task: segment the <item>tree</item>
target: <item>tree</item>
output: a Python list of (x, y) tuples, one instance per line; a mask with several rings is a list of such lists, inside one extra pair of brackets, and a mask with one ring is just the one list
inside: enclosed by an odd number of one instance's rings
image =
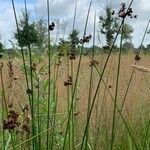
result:
[(127, 40), (131, 40), (132, 38), (131, 34), (132, 34), (134, 30), (133, 31), (133, 27), (127, 24), (125, 24), (123, 25), (122, 36), (123, 40), (127, 42)]
[(38, 37), (38, 44), (37, 42), (38, 47), (42, 48), (40, 47), (46, 47), (47, 39), (48, 39), (47, 32), (47, 24), (45, 20), (41, 18), (36, 22), (35, 23), (35, 27), (37, 31)]
[(32, 45), (33, 46), (39, 46), (43, 43), (41, 43), (41, 38), (39, 38), (39, 35), (37, 29), (36, 31), (35, 23), (31, 22), (30, 23), (30, 18), (29, 14), (27, 14), (23, 12), (22, 15), (22, 17), (19, 24), (19, 34), (16, 30), (15, 37), (17, 39), (19, 46), (25, 47), (29, 45), (28, 44)]
[(78, 38), (79, 34), (79, 31), (75, 30), (74, 31), (73, 30), (71, 34), (70, 32), (69, 39), (70, 41), (72, 46), (76, 47), (79, 43), (79, 36)]
[[(107, 46), (109, 46), (110, 47), (114, 39), (114, 35), (118, 32), (119, 28), (120, 21), (118, 17), (115, 16), (111, 13), (113, 12), (111, 8), (107, 6), (105, 10), (106, 12), (107, 13), (103, 16), (100, 16), (99, 18), (99, 22), (101, 26), (101, 33), (105, 35), (106, 37), (106, 42)], [(120, 32), (120, 34), (124, 35), (123, 36), (123, 40), (127, 40), (132, 38), (131, 34), (133, 33), (133, 29), (130, 25), (126, 24), (124, 24), (123, 27), (123, 33)]]
[(147, 44), (146, 49), (150, 51), (150, 44)]
[(3, 53), (4, 51), (4, 47), (1, 41), (0, 44), (0, 53)]
[(134, 49), (134, 45), (130, 42), (126, 42), (122, 45), (123, 49), (123, 50), (128, 51), (129, 50), (133, 50)]
[(114, 38), (114, 33), (115, 35), (117, 28), (118, 30), (118, 25), (117, 18), (112, 15), (112, 9), (110, 7), (106, 7), (105, 12), (106, 10), (106, 15), (104, 16), (100, 16), (99, 18), (99, 22), (102, 28), (101, 29), (101, 33), (105, 35), (106, 37), (106, 41), (108, 46), (110, 47), (112, 43)]

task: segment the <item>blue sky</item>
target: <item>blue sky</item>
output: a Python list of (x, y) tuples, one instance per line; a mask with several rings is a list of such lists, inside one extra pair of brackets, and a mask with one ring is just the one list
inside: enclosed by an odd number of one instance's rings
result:
[[(150, 18), (149, 16), (150, 12), (150, 4), (149, 0), (136, 0), (133, 4), (133, 8), (134, 12), (138, 15), (138, 19), (136, 20), (128, 20), (129, 24), (133, 26), (134, 28), (133, 38), (132, 40), (135, 46), (139, 46), (142, 39), (142, 36), (146, 27), (147, 23)], [(13, 34), (15, 30), (15, 26), (14, 17), (12, 9), (11, 0), (0, 0), (0, 35), (3, 42), (6, 47), (10, 46), (9, 40), (13, 40)], [(50, 12), (51, 18), (59, 19), (61, 23), (62, 22), (66, 22), (67, 26), (66, 27), (66, 32), (68, 33), (71, 31), (74, 12), (75, 0), (50, 0)], [(93, 4), (92, 6), (87, 30), (87, 34), (92, 33), (93, 29), (93, 17), (96, 10), (97, 16), (97, 20), (100, 15), (104, 14), (103, 6), (104, 8), (108, 3), (113, 9), (117, 9), (120, 8), (121, 1), (126, 3), (129, 4), (129, 0), (93, 0)], [(35, 18), (41, 17), (45, 18), (47, 14), (46, 11), (46, 0), (27, 0), (27, 5), (28, 9), (32, 15), (32, 18), (37, 19)], [(80, 31), (82, 36), (87, 12), (87, 10), (89, 4), (89, 0), (78, 0), (78, 8), (77, 15), (76, 28)], [(14, 0), (15, 2), (17, 13), (19, 18), (21, 14), (21, 10), (25, 9), (24, 8), (24, 0)], [(147, 35), (144, 43), (146, 44), (150, 43), (150, 35)], [(104, 45), (104, 38), (102, 38), (102, 42)], [(55, 33), (52, 38), (55, 39)]]

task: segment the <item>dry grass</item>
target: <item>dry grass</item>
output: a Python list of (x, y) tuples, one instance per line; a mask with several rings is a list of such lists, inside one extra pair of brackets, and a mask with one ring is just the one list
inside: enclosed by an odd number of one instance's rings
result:
[[(148, 120), (148, 113), (150, 92), (150, 75), (139, 71), (135, 71), (133, 79), (131, 83), (130, 89), (127, 96), (123, 110), (123, 114), (126, 119), (126, 121), (130, 123), (132, 127), (137, 126), (133, 130), (135, 134), (143, 122), (142, 121)], [(116, 75), (118, 55), (113, 53), (109, 62), (103, 79), (107, 85), (103, 84), (100, 86), (99, 93), (97, 96), (95, 105), (91, 121), (91, 133), (96, 134), (97, 129), (97, 124), (99, 116), (101, 115), (101, 121), (99, 126), (103, 129), (108, 128), (108, 137), (111, 133), (111, 126), (113, 110), (113, 104), (110, 92), (114, 98), (115, 93)], [(78, 140), (76, 141), (78, 144), (81, 134), (77, 134), (83, 132), (84, 126), (86, 119), (86, 115), (88, 103), (88, 94), (90, 71), (90, 60), (88, 56), (84, 56), (82, 60), (81, 66), (81, 70), (79, 76), (79, 83), (77, 88), (76, 101), (76, 109), (75, 116), (77, 124), (75, 128), (76, 130), (76, 137)], [(17, 77), (17, 80), (13, 80), (12, 88), (9, 88), (10, 81), (8, 73), (7, 60), (5, 59), (1, 61), (5, 62), (4, 63), (4, 81), (5, 89), (7, 97), (8, 104), (13, 103), (13, 105), (19, 112), (20, 108), (19, 103), (25, 105), (27, 102), (27, 98), (24, 74), (19, 65), (20, 61), (13, 59), (14, 68), (14, 76)], [(134, 54), (126, 54), (122, 56), (120, 75), (118, 96), (117, 105), (120, 107), (122, 103), (131, 74), (132, 70), (131, 66), (134, 62)], [(66, 60), (65, 57), (62, 64), (59, 69), (58, 88), (58, 101), (57, 114), (67, 115), (67, 107), (68, 103), (67, 98), (67, 87), (64, 86), (64, 82), (67, 78)], [(107, 56), (106, 53), (102, 55), (98, 55), (94, 58), (100, 63), (96, 66), (100, 71)], [(94, 75), (92, 89), (92, 96), (94, 93), (100, 76), (94, 68)], [(138, 66), (145, 66), (149, 67), (150, 61), (149, 56), (143, 55), (141, 60), (138, 64)], [(123, 134), (119, 133), (124, 132), (124, 128), (119, 128), (116, 133), (117, 133), (116, 140), (126, 140)], [(77, 68), (78, 62), (78, 58), (74, 62), (74, 75)], [(38, 65), (38, 69), (39, 68), (48, 62), (43, 61)], [(118, 122), (119, 126), (123, 126), (123, 124), (119, 118), (118, 114)], [(42, 78), (47, 80), (47, 75), (43, 73)], [(101, 143), (101, 145), (106, 145), (106, 144)], [(53, 77), (53, 70), (52, 72), (51, 72)], [(63, 130), (62, 126), (60, 130)], [(118, 149), (118, 144), (116, 148)], [(136, 68), (139, 70), (139, 67)], [(138, 126), (135, 125), (138, 123)], [(105, 146), (102, 148), (105, 149)], [(41, 105), (41, 107), (45, 107)]]

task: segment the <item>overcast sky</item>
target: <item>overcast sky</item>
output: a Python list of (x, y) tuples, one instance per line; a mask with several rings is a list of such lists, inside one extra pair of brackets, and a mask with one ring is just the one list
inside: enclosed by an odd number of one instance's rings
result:
[[(133, 39), (132, 40), (134, 44), (136, 47), (140, 45), (144, 31), (150, 18), (150, 0), (134, 0), (133, 6), (134, 14), (138, 14), (138, 19), (134, 20), (128, 20), (128, 23), (134, 27)], [(3, 42), (5, 46), (10, 46), (9, 40), (13, 40), (13, 31), (14, 33), (16, 27), (15, 24), (13, 12), (12, 7), (11, 0), (0, 0), (0, 35)], [(67, 33), (69, 33), (72, 29), (72, 25), (76, 0), (50, 0), (50, 13), (51, 19), (58, 19), (63, 20), (67, 23), (66, 32)], [(104, 14), (104, 9), (108, 3), (109, 6), (110, 4), (113, 9), (118, 10), (120, 7), (121, 2), (125, 2), (125, 3), (129, 4), (130, 0), (93, 0), (93, 2), (91, 10), (88, 24), (87, 33), (92, 33), (93, 29), (93, 18), (95, 11), (97, 14), (97, 22), (98, 20), (98, 16)], [(32, 15), (32, 19), (35, 20), (39, 17), (41, 17), (45, 18), (47, 15), (46, 4), (46, 0), (27, 0), (27, 5), (28, 9)], [(78, 7), (77, 12), (76, 27), (80, 32), (82, 35), (84, 29), (87, 12), (87, 11), (89, 4), (89, 0), (78, 0)], [(14, 0), (17, 12), (18, 17), (18, 19), (21, 13), (21, 12), (24, 8), (24, 0)], [(145, 45), (149, 43), (150, 43), (150, 35), (147, 35), (144, 42)], [(103, 37), (102, 39), (102, 43), (105, 43)]]

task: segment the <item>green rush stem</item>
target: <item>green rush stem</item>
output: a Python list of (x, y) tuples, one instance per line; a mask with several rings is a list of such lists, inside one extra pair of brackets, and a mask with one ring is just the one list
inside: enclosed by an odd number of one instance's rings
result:
[[(67, 89), (67, 96), (68, 110), (68, 114), (69, 116), (70, 104), (70, 89), (68, 84)], [(69, 69), (70, 65), (69, 61), (69, 57), (68, 52), (69, 54), (69, 49), (67, 49), (67, 80), (69, 80)], [(69, 150), (71, 150), (71, 126), (69, 121), (69, 129), (68, 133), (69, 133), (68, 139), (69, 145)]]
[[(103, 76), (108, 63), (110, 57), (113, 49), (114, 47), (114, 45), (116, 41), (119, 34), (121, 28), (124, 21), (122, 21), (120, 25), (117, 33), (115, 37), (111, 47), (107, 58), (103, 68), (102, 71), (100, 78), (98, 82), (98, 83), (95, 94), (94, 95), (93, 102), (92, 100), (91, 108), (89, 113), (89, 117), (88, 117), (84, 133), (81, 146), (81, 150), (83, 149), (84, 142), (86, 133), (87, 132), (87, 128), (88, 128), (92, 112), (95, 102), (98, 91), (101, 83), (102, 79)], [(127, 10), (128, 11), (131, 6), (133, 2), (133, 0), (131, 0), (131, 1)]]
[[(93, 44), (92, 53), (91, 64), (90, 79), (89, 84), (90, 82), (89, 86), (89, 90), (88, 103), (87, 113), (87, 117), (88, 119), (90, 109), (91, 101), (92, 92), (93, 84), (93, 67), (92, 63), (94, 62), (95, 48), (95, 37), (96, 23), (96, 14), (95, 12), (94, 19), (94, 23), (93, 38)], [(88, 148), (88, 140), (89, 132), (90, 124), (87, 129), (86, 138), (85, 146), (85, 150), (89, 149)]]
[[(29, 45), (27, 46), (29, 51), (29, 56), (30, 70), (31, 85), (31, 92), (32, 90), (31, 97), (31, 109), (32, 123), (32, 136), (36, 135), (35, 134), (35, 130), (34, 119), (33, 115), (34, 117), (34, 88), (33, 81), (33, 77), (32, 62), (33, 64), (32, 59), (32, 55), (30, 43), (29, 38), (30, 34), (29, 36), (29, 30), (27, 30), (28, 34), (27, 41), (29, 42), (27, 44)], [(27, 8), (26, 0), (24, 0), (25, 7), (25, 11), (27, 22), (27, 28), (29, 26), (28, 17), (27, 19), (28, 15)], [(37, 143), (36, 139), (34, 139), (32, 140), (33, 146), (33, 150), (37, 148), (37, 144), (35, 143)]]
[[(94, 148), (96, 149), (98, 138), (99, 140), (99, 133), (101, 120), (102, 114), (104, 110), (103, 109), (104, 103), (106, 103), (106, 102), (105, 98), (106, 99), (105, 95), (106, 97), (107, 86), (106, 86), (105, 85), (104, 94), (102, 100), (102, 102), (100, 110), (100, 114), (99, 115), (97, 123), (98, 121), (97, 125), (98, 123), (97, 127), (97, 131), (95, 141), (95, 146), (94, 144), (95, 147)], [(109, 73), (106, 80), (106, 85), (107, 85), (108, 79), (109, 77)], [(104, 83), (104, 80), (103, 81)], [(100, 91), (100, 90), (99, 89), (99, 91)], [(98, 105), (97, 106), (98, 108)], [(97, 113), (98, 113), (98, 112), (97, 111)], [(98, 116), (98, 115), (97, 114), (97, 116)]]
[[(72, 148), (73, 150), (75, 146), (74, 143), (74, 129), (75, 127), (74, 120), (75, 122), (74, 117), (74, 113), (73, 113), (75, 110), (75, 106), (76, 108), (75, 103), (72, 109), (72, 113), (71, 111), (72, 116), (71, 119), (72, 117), (71, 121), (72, 133)], [(73, 82), (73, 78), (74, 74), (73, 76), (74, 68), (73, 69), (74, 65), (72, 58), (70, 61), (71, 61), (70, 68), (71, 66), (71, 76), (72, 80), (71, 91), (71, 98), (73, 95), (73, 85), (74, 87)], [(78, 0), (76, 0), (75, 8), (74, 13), (73, 25), (72, 32), (72, 34), (75, 28), (76, 18), (77, 12)]]
[[(2, 108), (1, 106), (2, 110), (2, 116), (1, 120), (3, 123), (4, 117), (5, 112), (4, 114), (4, 108), (6, 109), (7, 111), (7, 103), (5, 101), (5, 94), (4, 87), (2, 86), (4, 86), (3, 82), (2, 73), (2, 68), (0, 68), (0, 73), (2, 88)], [(4, 150), (5, 150), (5, 144), (6, 142), (5, 137), (5, 133), (2, 125), (2, 137), (3, 143), (2, 141), (3, 149)], [(5, 103), (5, 107), (4, 107), (4, 103)]]
[[(21, 50), (22, 59), (24, 71), (25, 72), (25, 76), (27, 89), (29, 89), (29, 83), (27, 73), (26, 65), (24, 53), (23, 48), (24, 47), (20, 46)], [(18, 36), (20, 37), (19, 27), (17, 18), (16, 11), (15, 7), (14, 0), (12, 0), (12, 5), (15, 19), (15, 21), (17, 29)], [(28, 94), (30, 109), (31, 111), (31, 100), (29, 92)]]
[(119, 56), (118, 61), (117, 76), (116, 85), (115, 98), (114, 107), (113, 111), (114, 109), (113, 114), (112, 128), (111, 137), (111, 141), (110, 150), (112, 150), (113, 149), (113, 145), (115, 137), (115, 128), (116, 114), (116, 108), (118, 96), (118, 90), (119, 84), (120, 70), (121, 62), (122, 48), (123, 35), (123, 31), (124, 19), (123, 20), (122, 28), (121, 35), (120, 45)]
[[(124, 21), (122, 20), (121, 24), (120, 25), (117, 33), (115, 37), (111, 47), (107, 58), (103, 68), (102, 71), (100, 78), (98, 82), (98, 83), (95, 94), (94, 93), (94, 97), (92, 101), (91, 108), (89, 114), (89, 118), (88, 116), (87, 121), (83, 137), (81, 146), (81, 150), (83, 149), (84, 142), (88, 126), (89, 126), (89, 124), (91, 116), (95, 102), (98, 91), (101, 84), (102, 78), (104, 74), (106, 68), (110, 57), (113, 49), (114, 47), (114, 45), (116, 41), (119, 34), (121, 28)], [(131, 6), (133, 2), (133, 0), (131, 0), (131, 1), (127, 10), (128, 11)]]
[[(59, 67), (57, 64), (56, 70), (55, 83), (54, 87), (53, 88), (54, 92), (53, 99), (55, 100), (54, 104), (55, 102), (55, 106), (54, 109), (52, 113), (54, 114), (56, 114), (57, 110), (57, 104), (58, 100), (57, 102), (58, 98), (58, 89), (57, 85), (58, 73)], [(53, 128), (52, 131), (52, 135), (51, 146), (51, 150), (55, 149), (54, 148), (54, 140), (55, 128)], [(53, 121), (53, 125), (55, 125), (56, 121), (56, 117), (58, 116), (55, 115), (53, 117), (52, 115)]]
[[(40, 83), (39, 76), (37, 80), (38, 84), (38, 86), (37, 93), (38, 91), (37, 97), (38, 95), (37, 99), (38, 103), (37, 109), (38, 119), (38, 135), (41, 131), (41, 127), (40, 118)], [(41, 149), (41, 138), (39, 134), (38, 139), (38, 146), (39, 150)]]
[[(136, 148), (136, 150), (138, 150), (139, 149), (133, 136), (132, 133), (129, 128), (125, 119), (122, 114), (122, 113), (117, 104), (116, 103), (116, 108), (123, 121), (123, 123), (124, 123), (129, 134)], [(115, 100), (108, 87), (107, 86), (107, 85), (103, 79), (102, 77), (102, 82), (103, 82), (111, 98), (114, 104), (115, 104)], [(97, 72), (98, 72), (99, 76), (101, 76), (101, 75), (99, 71), (95, 65), (94, 65)]]
[(95, 94), (94, 93), (94, 97), (92, 101), (91, 106), (89, 113), (89, 115), (87, 119), (86, 125), (83, 137), (81, 146), (81, 150), (83, 149), (84, 142), (87, 130), (89, 125), (90, 119), (94, 105), (98, 91), (99, 91), (99, 89), (102, 79), (103, 76), (108, 63), (110, 57), (113, 49), (114, 47), (114, 45), (116, 41), (119, 34), (120, 30), (122, 26), (122, 23), (124, 22), (122, 22), (119, 28), (115, 38), (113, 42), (108, 55), (106, 61), (102, 70), (102, 72), (99, 80), (98, 83)]
[(2, 88), (2, 98), (3, 96), (2, 100), (3, 98), (2, 104), (3, 106), (3, 100), (4, 102), (4, 103), (7, 116), (8, 114), (8, 108), (6, 100), (5, 91), (3, 79), (3, 70), (4, 69), (0, 68), (0, 75)]
[[(21, 50), (22, 59), (24, 71), (25, 73), (25, 77), (26, 81), (27, 89), (29, 89), (29, 83), (27, 73), (26, 65), (24, 53), (23, 48), (24, 47), (20, 46)], [(15, 7), (14, 0), (12, 0), (12, 5), (15, 19), (15, 21), (17, 29), (18, 36), (20, 37), (19, 27), (17, 18), (16, 11)], [(30, 109), (31, 110), (32, 109), (31, 106), (32, 108), (31, 104), (31, 100), (29, 92), (28, 94)]]
[[(78, 66), (77, 71), (75, 82), (74, 87), (72, 94), (71, 104), (69, 112), (69, 114), (68, 118), (66, 131), (63, 145), (63, 150), (65, 150), (65, 146), (67, 135), (70, 122), (72, 111), (74, 104), (73, 106), (74, 102), (74, 99), (77, 86), (78, 79), (79, 75), (80, 67), (81, 65), (82, 55), (84, 44), (83, 42), (80, 53)], [(85, 38), (86, 34), (87, 27), (89, 15), (92, 3), (92, 0), (90, 2), (88, 11), (85, 25), (84, 33), (83, 38)]]
[[(49, 80), (48, 85), (48, 104), (47, 108), (48, 106), (47, 115), (47, 130), (49, 128), (50, 124), (50, 105), (51, 91), (50, 92), (51, 84), (51, 52), (50, 37), (50, 31), (48, 28), (48, 82)], [(49, 0), (47, 0), (47, 13), (48, 17), (47, 15), (48, 23), (47, 21), (48, 25), (49, 27), (50, 21), (50, 13), (49, 6), (50, 8), (49, 4)], [(46, 139), (46, 149), (49, 150), (49, 132), (47, 132)]]

